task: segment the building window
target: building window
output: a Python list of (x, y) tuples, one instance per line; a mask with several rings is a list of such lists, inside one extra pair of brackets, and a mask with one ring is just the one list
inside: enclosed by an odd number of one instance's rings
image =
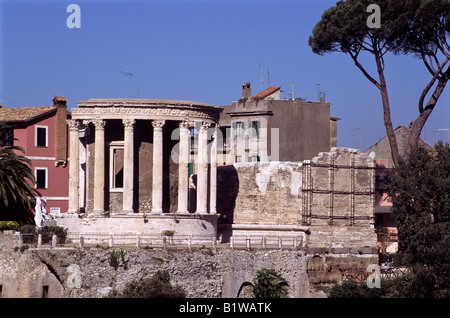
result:
[(250, 162), (258, 162), (260, 161), (260, 157), (257, 155), (252, 155), (254, 156), (250, 156), (249, 159)]
[(47, 168), (35, 168), (35, 178), (36, 183), (35, 187), (38, 189), (47, 189), (48, 187), (48, 172)]
[(236, 156), (236, 161), (237, 163), (242, 162), (242, 156)]
[(240, 138), (244, 137), (244, 122), (240, 121), (237, 121), (232, 123), (233, 135), (234, 138), (240, 137)]
[(249, 137), (252, 138), (259, 138), (260, 134), (260, 121), (258, 120), (253, 120), (251, 121), (250, 122), (250, 126)]
[(13, 146), (14, 142), (14, 131), (12, 127), (8, 126), (6, 126), (6, 133), (4, 137), (4, 145), (7, 146)]
[(124, 144), (121, 140), (120, 142), (112, 142), (110, 145), (110, 190), (123, 190), (123, 179), (124, 157)]
[(36, 126), (35, 133), (35, 145), (38, 147), (48, 147), (48, 127), (46, 126)]

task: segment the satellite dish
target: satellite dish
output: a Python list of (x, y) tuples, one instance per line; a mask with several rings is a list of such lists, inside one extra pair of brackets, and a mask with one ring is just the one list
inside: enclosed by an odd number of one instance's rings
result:
[(371, 152), (369, 155), (369, 157), (372, 157), (370, 158), (375, 159), (376, 155), (376, 153), (375, 152)]

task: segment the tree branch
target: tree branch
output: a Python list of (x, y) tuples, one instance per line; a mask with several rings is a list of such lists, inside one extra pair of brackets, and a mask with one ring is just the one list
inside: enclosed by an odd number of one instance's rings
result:
[[(419, 99), (419, 103), (418, 105), (419, 109), (419, 113), (423, 113), (424, 109), (423, 105), (424, 101), (425, 98), (431, 88), (434, 84), (437, 79), (441, 73), (443, 69), (450, 59), (448, 56), (440, 66), (438, 70), (437, 70), (432, 78), (422, 92)], [(447, 69), (446, 74), (448, 71)]]
[(433, 77), (435, 74), (426, 59), (426, 56), (422, 51), (421, 56), (422, 54), (422, 59), (424, 63), (424, 64), (429, 72), (430, 72), (430, 73)]
[(381, 90), (381, 85), (371, 76), (370, 75), (359, 62), (357, 59), (357, 55), (352, 54), (352, 53), (350, 50), (349, 53), (354, 62), (354, 63), (361, 71), (365, 76), (371, 82), (380, 90)]
[(433, 71), (433, 74), (437, 73), (436, 72), (436, 68), (435, 70), (432, 59), (432, 55), (429, 54), (427, 55), (430, 61), (430, 66)]

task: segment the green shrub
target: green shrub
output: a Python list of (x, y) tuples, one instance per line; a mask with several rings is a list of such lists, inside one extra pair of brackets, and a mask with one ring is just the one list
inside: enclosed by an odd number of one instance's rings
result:
[(124, 250), (122, 249), (113, 249), (110, 253), (108, 259), (109, 265), (113, 267), (116, 271), (120, 264), (121, 261), (123, 265), (124, 263), (125, 265)]
[(19, 227), (20, 226), (18, 222), (14, 221), (0, 221), (0, 230), (17, 230)]
[[(331, 298), (389, 298), (410, 297), (412, 296), (407, 294), (411, 286), (411, 275), (407, 274), (393, 279), (381, 279), (381, 288), (369, 288), (366, 282), (357, 282), (352, 279), (337, 283), (332, 287), (328, 297)], [(414, 288), (417, 289), (418, 285)]]
[(375, 288), (369, 289), (366, 283), (360, 283), (352, 279), (349, 279), (335, 285), (332, 288), (329, 295), (329, 298), (370, 298), (374, 296), (369, 293), (372, 291), (377, 289)]
[(66, 236), (68, 232), (68, 229), (60, 226), (45, 226), (40, 229), (39, 233), (43, 234), (52, 235), (54, 234), (60, 236)]
[(36, 226), (31, 224), (26, 224), (18, 228), (18, 231), (22, 233), (36, 233)]
[(170, 282), (170, 276), (167, 270), (161, 271), (160, 270), (150, 278), (146, 279), (139, 280), (134, 280), (127, 283), (124, 288), (122, 294), (116, 290), (111, 291), (107, 296), (109, 298), (186, 298), (186, 292), (179, 286), (172, 286)]
[(22, 226), (17, 229), (22, 233), (36, 233), (41, 234), (52, 235), (54, 234), (60, 236), (66, 236), (68, 232), (68, 229), (60, 226), (46, 226), (39, 228), (32, 224), (26, 224)]
[(284, 298), (288, 297), (288, 282), (279, 274), (275, 270), (271, 269), (264, 269), (256, 271), (258, 272), (254, 280), (253, 289), (253, 293), (255, 298)]

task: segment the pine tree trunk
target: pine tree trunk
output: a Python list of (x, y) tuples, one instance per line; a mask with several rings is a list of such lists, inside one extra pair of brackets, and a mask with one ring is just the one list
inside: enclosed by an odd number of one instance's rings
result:
[(399, 153), (398, 147), (394, 130), (392, 124), (390, 112), (390, 106), (386, 84), (386, 81), (384, 75), (384, 68), (382, 64), (381, 58), (379, 54), (375, 54), (377, 69), (380, 81), (380, 87), (379, 87), (382, 99), (384, 125), (385, 125), (387, 137), (390, 145), (392, 160), (395, 167), (398, 167)]
[(409, 152), (413, 147), (417, 145), (421, 132), (428, 118), (431, 114), (436, 104), (446, 85), (447, 80), (440, 80), (428, 102), (427, 103), (425, 108), (419, 106), (419, 109), (423, 109), (423, 110), (418, 117), (414, 122), (412, 127), (407, 146), (406, 152)]

